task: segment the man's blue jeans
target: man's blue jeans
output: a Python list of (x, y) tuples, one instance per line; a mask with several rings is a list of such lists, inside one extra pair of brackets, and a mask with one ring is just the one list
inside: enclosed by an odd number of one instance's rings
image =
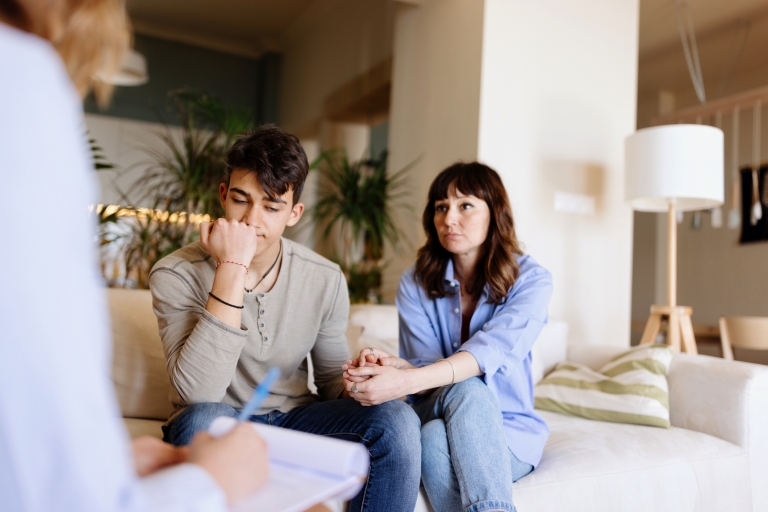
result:
[(413, 406), (422, 423), (421, 437), (422, 443), (422, 479), (431, 504), (436, 512), (476, 512), (498, 510), (515, 512), (512, 497), (512, 483), (533, 471), (533, 466), (518, 460), (507, 446), (502, 423), (502, 414), (496, 397), (479, 377), (473, 377), (454, 385), (442, 387), (417, 401)]
[[(370, 453), (371, 463), (368, 479), (360, 493), (351, 501), (349, 511), (412, 511), (415, 506), (419, 487), (421, 467), (421, 439), (419, 419), (409, 405), (398, 400), (371, 407), (364, 407), (352, 399), (339, 399), (300, 406), (286, 413), (275, 411), (264, 415), (252, 416), (251, 421), (274, 426), (363, 443)], [(170, 425), (163, 427), (166, 441), (178, 446), (189, 444), (195, 433), (207, 430), (213, 420), (220, 416), (237, 417), (238, 411), (228, 405), (220, 403), (202, 403), (190, 406), (177, 416)]]

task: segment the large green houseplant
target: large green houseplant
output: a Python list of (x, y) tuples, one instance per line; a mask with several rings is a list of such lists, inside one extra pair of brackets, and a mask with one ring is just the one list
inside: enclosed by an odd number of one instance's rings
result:
[(412, 165), (391, 174), (387, 174), (387, 154), (385, 150), (378, 158), (351, 162), (343, 149), (327, 152), (318, 167), (320, 178), (318, 201), (311, 212), (312, 218), (321, 230), (323, 240), (337, 240), (336, 248), (324, 248), (328, 254), (339, 262), (347, 278), (352, 303), (378, 301), (385, 245), (398, 246), (402, 238), (394, 213), (398, 209), (410, 211), (405, 188), (405, 175)]

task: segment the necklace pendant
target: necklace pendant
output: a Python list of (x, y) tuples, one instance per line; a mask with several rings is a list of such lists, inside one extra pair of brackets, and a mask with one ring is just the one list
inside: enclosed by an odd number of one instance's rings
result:
[(244, 288), (245, 292), (250, 295), (253, 291), (253, 289), (250, 289)]

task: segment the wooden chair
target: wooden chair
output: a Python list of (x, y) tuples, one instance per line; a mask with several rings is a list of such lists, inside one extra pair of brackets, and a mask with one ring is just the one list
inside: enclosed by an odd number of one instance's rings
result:
[(732, 347), (737, 347), (755, 350), (768, 350), (768, 317), (756, 317), (735, 316), (731, 317), (721, 317), (719, 320), (720, 334), (723, 354), (723, 359), (734, 360)]

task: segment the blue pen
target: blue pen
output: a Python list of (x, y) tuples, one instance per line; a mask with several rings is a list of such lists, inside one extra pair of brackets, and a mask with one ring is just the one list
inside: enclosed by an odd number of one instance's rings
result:
[(265, 377), (255, 390), (251, 398), (240, 413), (237, 420), (241, 422), (248, 420), (251, 415), (259, 408), (264, 400), (268, 395), (270, 389), (274, 382), (280, 375), (280, 371), (276, 368), (272, 366)]

